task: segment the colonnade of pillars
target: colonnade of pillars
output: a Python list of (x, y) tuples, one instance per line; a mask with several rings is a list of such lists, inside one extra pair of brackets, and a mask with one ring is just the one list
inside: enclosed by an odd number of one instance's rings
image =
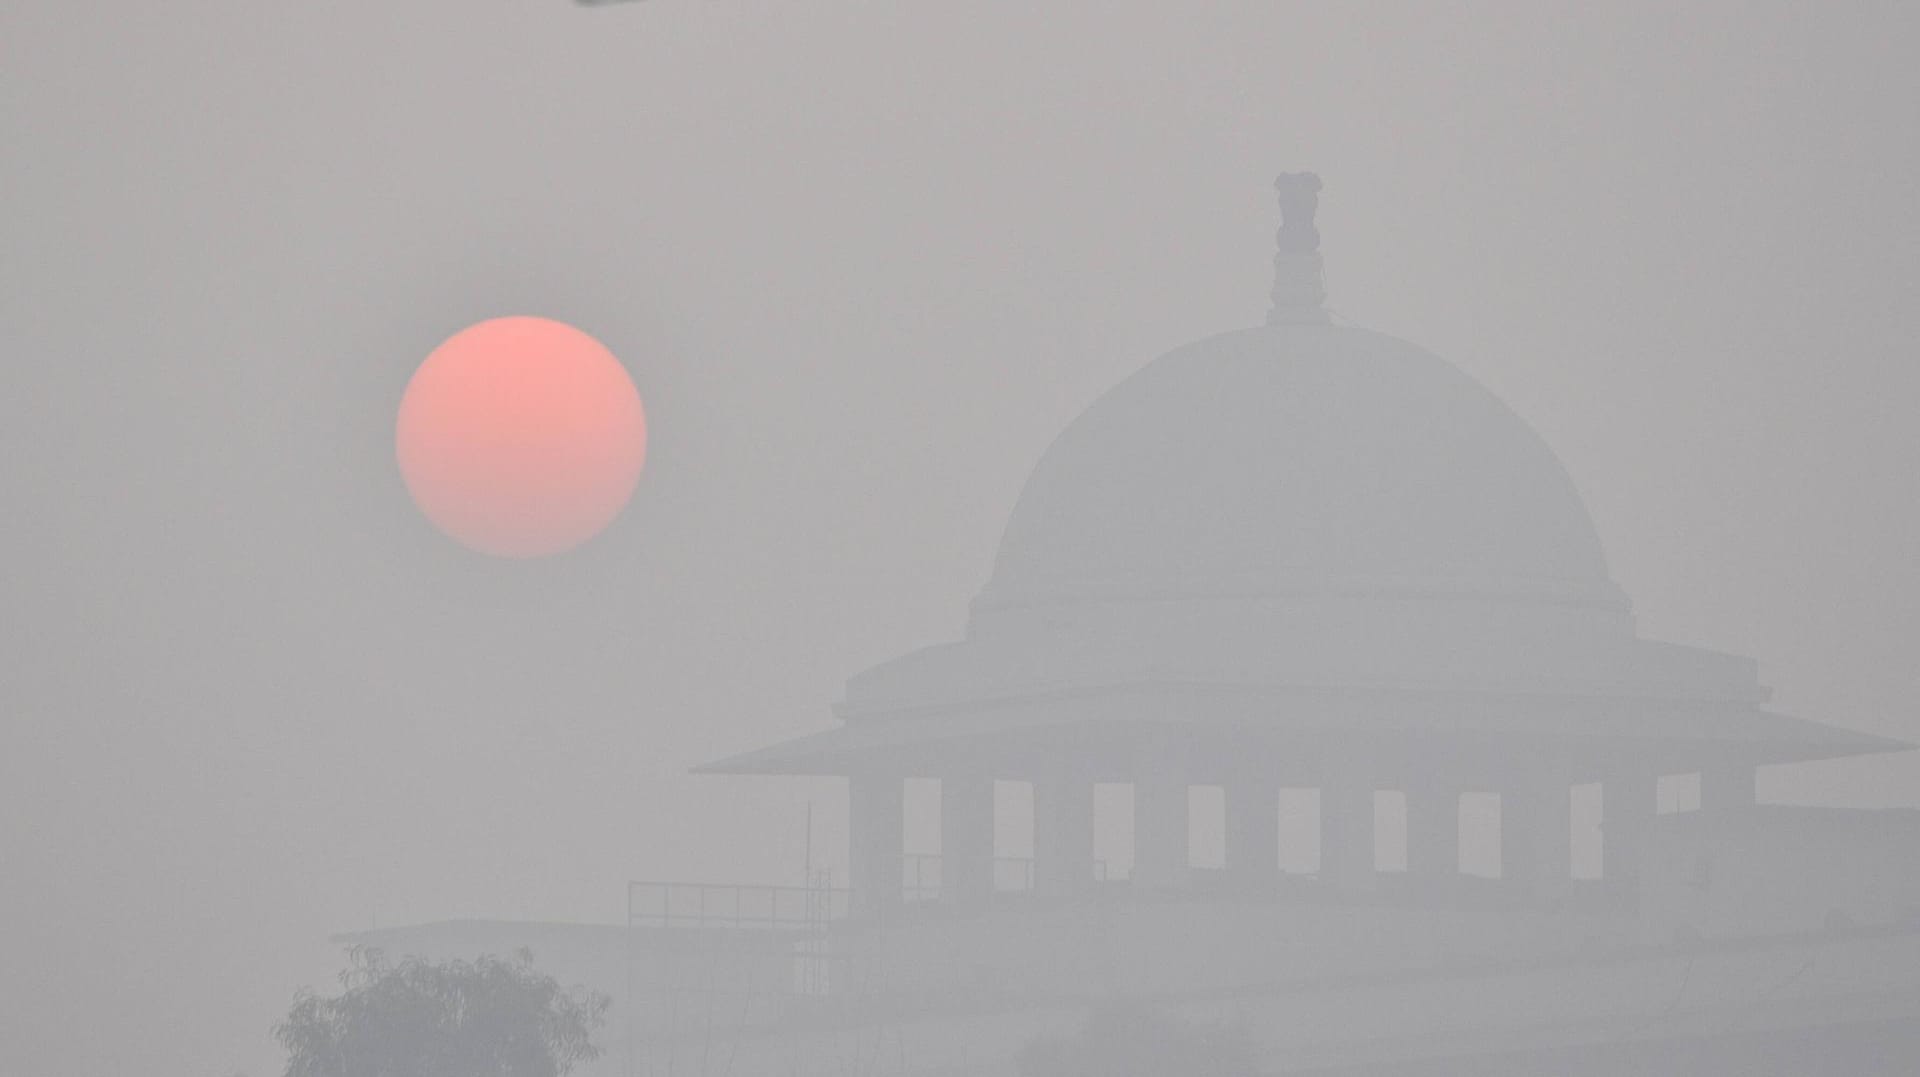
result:
[[(1461, 797), (1470, 792), (1497, 792), (1500, 798), (1498, 842), (1501, 878), (1549, 895), (1573, 878), (1572, 782), (1536, 777), (1509, 781), (1494, 791), (1466, 788), (1439, 780), (1402, 783), (1406, 810), (1406, 873), (1432, 878), (1454, 875), (1461, 866)], [(1042, 895), (1071, 896), (1095, 886), (1094, 780), (1084, 775), (1062, 774), (1033, 781), (1033, 889)], [(899, 902), (904, 894), (904, 778), (899, 775), (864, 774), (850, 777), (850, 864), (855, 903), (870, 912)], [(946, 775), (940, 779), (940, 899), (955, 904), (983, 904), (995, 889), (995, 793), (991, 776)], [(1133, 886), (1175, 890), (1189, 884), (1190, 785), (1171, 771), (1144, 775), (1133, 782)], [(1365, 891), (1376, 877), (1376, 782), (1357, 773), (1325, 780), (1319, 787), (1319, 877), (1334, 887)], [(1224, 870), (1253, 883), (1280, 875), (1279, 781), (1243, 780), (1224, 782)], [(1656, 803), (1656, 776), (1611, 778), (1602, 784), (1604, 874), (1611, 879), (1634, 879)], [(1755, 770), (1748, 765), (1701, 773), (1702, 806), (1737, 806), (1753, 803)]]

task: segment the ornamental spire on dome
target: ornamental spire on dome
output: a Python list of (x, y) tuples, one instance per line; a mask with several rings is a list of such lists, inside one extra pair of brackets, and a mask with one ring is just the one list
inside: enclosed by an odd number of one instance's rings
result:
[(1329, 319), (1324, 303), (1326, 297), (1319, 243), (1319, 234), (1314, 219), (1322, 180), (1313, 172), (1282, 173), (1275, 182), (1282, 215), (1282, 224), (1276, 235), (1277, 252), (1274, 259), (1275, 278), (1271, 294), (1272, 306), (1267, 319), (1269, 324), (1327, 323)]

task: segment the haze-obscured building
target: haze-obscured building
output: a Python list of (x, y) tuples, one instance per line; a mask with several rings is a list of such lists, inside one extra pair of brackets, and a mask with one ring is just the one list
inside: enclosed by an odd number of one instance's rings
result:
[[(1904, 745), (1771, 711), (1752, 659), (1642, 638), (1573, 482), (1540, 436), (1472, 378), (1413, 344), (1340, 323), (1325, 311), (1312, 176), (1287, 176), (1269, 322), (1188, 345), (1155, 360), (1094, 403), (1044, 454), (1020, 498), (963, 639), (915, 651), (851, 678), (833, 729), (711, 764), (713, 774), (843, 776), (850, 792), (850, 877), (771, 888), (635, 884), (629, 924), (545, 949), (551, 966), (621, 998), (603, 1074), (1011, 1074), (1026, 1043), (1073, 1031), (1093, 1009), (1126, 1001), (1247, 1030), (1270, 1073), (1920, 1073), (1920, 814), (1756, 804), (1756, 768), (1904, 749)], [(354, 938), (420, 952), (510, 948), (529, 925), (425, 926)], [(937, 841), (909, 850), (903, 818), (911, 795), (937, 802)]]

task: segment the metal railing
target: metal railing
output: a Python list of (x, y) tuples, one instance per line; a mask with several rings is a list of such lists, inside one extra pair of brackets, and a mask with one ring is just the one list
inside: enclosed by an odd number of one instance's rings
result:
[[(942, 856), (929, 854), (906, 854), (902, 859), (902, 901), (908, 904), (935, 901), (941, 897), (945, 883)], [(997, 894), (1026, 894), (1035, 891), (1035, 860), (1031, 857), (1002, 857), (993, 857), (991, 867), (992, 891)], [(1108, 877), (1106, 861), (1092, 861), (1090, 868), (1094, 881), (1106, 881)]]
[(850, 890), (825, 886), (769, 886), (664, 882), (631, 882), (628, 891), (628, 922), (633, 927), (717, 927), (774, 930), (817, 930), (848, 915), (851, 905)]
[[(655, 881), (637, 881), (628, 883), (628, 922), (630, 927), (716, 927), (772, 930), (821, 931), (831, 924), (848, 918), (856, 905), (853, 890), (824, 884), (812, 886), (751, 885)], [(939, 901), (945, 889), (941, 855), (906, 854), (902, 858), (902, 902), (912, 904)], [(992, 861), (992, 892), (1003, 895), (1031, 894), (1035, 889), (1035, 863), (1032, 857), (995, 857)], [(1090, 867), (1095, 882), (1108, 881), (1108, 864), (1095, 860)]]
[(938, 855), (906, 854), (902, 860), (902, 901), (909, 904), (937, 901), (941, 895), (943, 887), (942, 857)]

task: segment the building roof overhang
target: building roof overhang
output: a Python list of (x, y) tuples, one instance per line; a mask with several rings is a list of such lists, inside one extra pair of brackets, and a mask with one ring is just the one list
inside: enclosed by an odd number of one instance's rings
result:
[(844, 717), (842, 726), (725, 758), (695, 769), (698, 774), (845, 775), (876, 770), (931, 774), (972, 766), (1012, 777), (1068, 759), (1117, 776), (1143, 760), (1177, 754), (1195, 771), (1254, 767), (1316, 771), (1330, 760), (1374, 765), (1388, 773), (1399, 767), (1498, 767), (1504, 763), (1549, 760), (1577, 781), (1624, 773), (1676, 773), (1721, 764), (1770, 765), (1907, 750), (1911, 744), (1764, 710), (1754, 703), (1735, 700), (1651, 698), (1626, 694), (1326, 686), (1221, 685), (1145, 680), (1134, 683)]

